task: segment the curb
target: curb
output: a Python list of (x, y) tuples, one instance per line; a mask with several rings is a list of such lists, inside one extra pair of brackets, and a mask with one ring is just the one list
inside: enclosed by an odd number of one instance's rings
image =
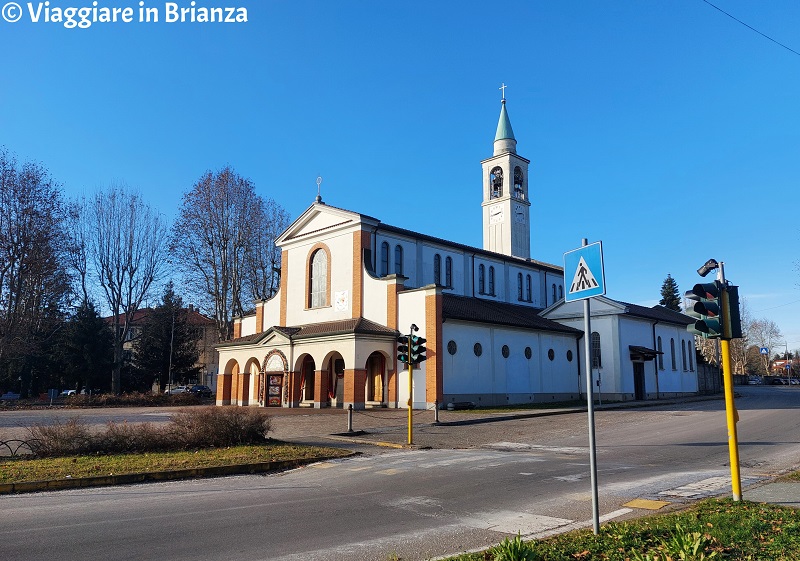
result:
[(0, 484), (0, 495), (7, 494), (47, 491), (117, 485), (199, 478), (283, 471), (314, 463), (354, 456), (355, 452), (345, 456), (336, 456), (265, 462), (201, 468), (193, 468), (155, 472), (73, 478), (53, 480)]

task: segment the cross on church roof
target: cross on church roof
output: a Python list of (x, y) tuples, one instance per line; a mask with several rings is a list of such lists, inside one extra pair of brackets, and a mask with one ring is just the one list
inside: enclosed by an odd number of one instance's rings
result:
[(316, 180), (318, 191), (316, 199), (317, 204), (322, 202), (322, 200), (320, 192), (320, 188), (322, 181), (322, 177), (318, 176)]
[(505, 89), (509, 86), (507, 86), (503, 83), (502, 83), (500, 88), (498, 89), (502, 90), (502, 101), (505, 101)]

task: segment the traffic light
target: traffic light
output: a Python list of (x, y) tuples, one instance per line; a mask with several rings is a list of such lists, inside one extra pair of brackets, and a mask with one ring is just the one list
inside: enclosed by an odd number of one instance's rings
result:
[(738, 291), (738, 286), (729, 285), (725, 288), (728, 296), (728, 313), (726, 318), (726, 334), (731, 338), (743, 338), (740, 313), (740, 307)]
[(718, 280), (711, 283), (698, 283), (690, 290), (685, 293), (685, 297), (691, 301), (687, 307), (686, 314), (696, 319), (695, 324), (687, 326), (687, 330), (696, 335), (700, 335), (707, 338), (718, 338), (723, 335), (720, 297), (722, 290)]
[(398, 337), (398, 353), (397, 357), (400, 362), (407, 363), (409, 362), (409, 348), (408, 344), (409, 340), (408, 336), (403, 335)]
[(427, 339), (414, 335), (410, 335), (410, 355), (412, 364), (418, 364), (426, 360), (428, 358), (425, 354), (427, 350), (424, 345)]

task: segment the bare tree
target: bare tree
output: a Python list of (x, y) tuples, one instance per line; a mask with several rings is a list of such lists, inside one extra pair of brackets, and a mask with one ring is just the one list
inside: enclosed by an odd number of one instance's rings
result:
[(265, 201), (256, 194), (253, 183), (238, 174), (228, 166), (216, 172), (207, 171), (184, 196), (179, 216), (173, 227), (171, 249), (173, 259), (182, 272), (190, 288), (212, 309), (221, 341), (230, 339), (232, 332), (232, 318), (244, 314), (244, 298), (248, 288), (252, 296), (264, 298), (275, 290), (274, 270), (279, 263), (279, 256), (264, 249), (264, 243), (274, 243), (273, 231), (287, 221), (285, 211), (272, 201)]
[(254, 233), (252, 247), (245, 255), (245, 265), (246, 275), (245, 282), (248, 287), (252, 300), (257, 301), (269, 299), (276, 293), (279, 286), (280, 274), (280, 250), (275, 244), (276, 238), (289, 226), (289, 215), (283, 208), (271, 199), (261, 200), (258, 208), (253, 217), (259, 225)]
[(124, 187), (117, 186), (97, 193), (91, 202), (82, 206), (85, 212), (84, 219), (90, 226), (90, 238), (86, 240), (90, 264), (102, 290), (106, 304), (111, 312), (114, 341), (114, 356), (112, 372), (112, 391), (119, 394), (121, 390), (121, 371), (123, 363), (123, 345), (128, 335), (133, 314), (137, 311), (162, 273), (165, 261), (167, 229), (162, 217), (135, 193)]
[(742, 333), (742, 338), (732, 339), (730, 342), (730, 351), (733, 374), (745, 374), (748, 360), (747, 353), (748, 346), (751, 344), (751, 337), (750, 332), (752, 320), (747, 301), (743, 299), (740, 305), (740, 314)]
[[(761, 348), (768, 348), (771, 352), (782, 339), (782, 335), (780, 330), (776, 323), (771, 320), (762, 319), (751, 321), (749, 331), (752, 338), (752, 343)], [(770, 358), (769, 354), (760, 355), (761, 359), (761, 365), (764, 374), (769, 374), (769, 370)]]
[(0, 384), (5, 385), (22, 381), (22, 394), (40, 389), (35, 378), (47, 368), (43, 364), (47, 357), (44, 346), (58, 328), (70, 296), (70, 281), (66, 264), (67, 244), (63, 227), (64, 209), (60, 188), (41, 165), (29, 162), (19, 166), (14, 158), (4, 148), (0, 148), (0, 370)]

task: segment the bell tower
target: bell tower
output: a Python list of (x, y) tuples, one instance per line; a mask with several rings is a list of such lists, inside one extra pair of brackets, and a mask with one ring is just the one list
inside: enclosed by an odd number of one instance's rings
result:
[(483, 185), (483, 248), (490, 251), (526, 259), (530, 259), (530, 224), (529, 215), (530, 203), (528, 193), (528, 167), (529, 161), (516, 153), (516, 142), (508, 115), (504, 93), (505, 84), (500, 88), (503, 92), (500, 115), (495, 138), (493, 156), (482, 161)]
[(502, 85), (503, 97), (500, 108), (500, 119), (497, 124), (497, 132), (494, 136), (494, 154), (481, 162), (483, 172), (483, 249), (530, 260), (531, 250), (530, 201), (528, 197), (528, 165), (530, 161), (517, 154), (517, 144), (506, 109), (505, 84)]

